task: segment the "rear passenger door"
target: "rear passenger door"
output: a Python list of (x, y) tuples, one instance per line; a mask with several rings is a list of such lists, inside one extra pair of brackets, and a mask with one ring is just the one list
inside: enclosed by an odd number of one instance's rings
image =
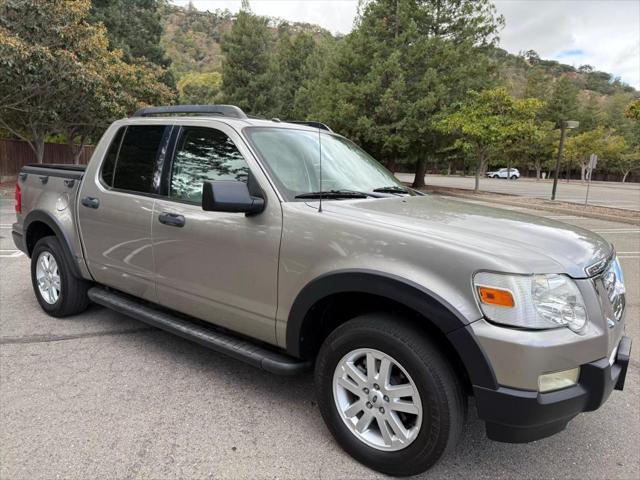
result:
[[(164, 197), (155, 202), (152, 225), (159, 301), (164, 306), (267, 342), (275, 343), (275, 320), (277, 300), (277, 272), (282, 220), (280, 203), (244, 143), (235, 131), (221, 122), (218, 127), (187, 125), (179, 127), (173, 158), (166, 163)], [(253, 216), (231, 213), (203, 211), (201, 204), (203, 179), (247, 182), (250, 174), (265, 194), (266, 208), (261, 214)]]
[(90, 273), (97, 282), (148, 300), (156, 301), (151, 229), (154, 202), (159, 193), (161, 170), (172, 127), (157, 125), (124, 125), (116, 133), (99, 170), (87, 173), (80, 192), (79, 223), (85, 256)]

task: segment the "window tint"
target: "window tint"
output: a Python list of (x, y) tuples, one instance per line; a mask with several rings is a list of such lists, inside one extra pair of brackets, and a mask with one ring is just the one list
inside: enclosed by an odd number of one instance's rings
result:
[(119, 148), (126, 127), (121, 127), (116, 133), (108, 150), (102, 165), (102, 180), (106, 185), (111, 187), (113, 184), (113, 176)]
[(248, 165), (234, 144), (223, 132), (211, 128), (195, 127), (185, 127), (181, 132), (177, 147), (172, 169), (169, 193), (171, 198), (187, 201), (201, 203), (202, 185), (204, 180), (226, 180), (247, 182), (249, 171)]
[(116, 164), (113, 186), (119, 189), (144, 193), (155, 193), (154, 177), (156, 170), (156, 162), (158, 150), (165, 130), (165, 126), (151, 125), (153, 126), (128, 126), (120, 150)]

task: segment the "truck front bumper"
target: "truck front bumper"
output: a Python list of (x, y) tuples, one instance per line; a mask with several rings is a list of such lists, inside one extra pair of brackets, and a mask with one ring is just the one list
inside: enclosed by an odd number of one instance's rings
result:
[(493, 440), (511, 443), (525, 443), (547, 437), (564, 429), (569, 421), (579, 413), (598, 409), (607, 399), (613, 390), (623, 390), (631, 348), (631, 338), (622, 336), (614, 360), (612, 364), (607, 357), (581, 366), (578, 383), (571, 387), (546, 393), (502, 387), (496, 390), (473, 386), (479, 417), (485, 421), (487, 436)]

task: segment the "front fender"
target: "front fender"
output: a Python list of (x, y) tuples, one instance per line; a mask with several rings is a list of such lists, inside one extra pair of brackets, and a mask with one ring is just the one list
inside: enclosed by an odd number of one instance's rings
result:
[(317, 303), (328, 296), (340, 293), (365, 293), (388, 299), (397, 302), (418, 313), (445, 335), (462, 361), (473, 384), (486, 386), (486, 388), (497, 388), (496, 379), (487, 357), (465, 318), (443, 299), (423, 286), (390, 274), (366, 270), (344, 270), (320, 276), (305, 286), (297, 296), (289, 313), (286, 331), (286, 347), (289, 354), (298, 357), (305, 357), (305, 332), (309, 327), (309, 312)]

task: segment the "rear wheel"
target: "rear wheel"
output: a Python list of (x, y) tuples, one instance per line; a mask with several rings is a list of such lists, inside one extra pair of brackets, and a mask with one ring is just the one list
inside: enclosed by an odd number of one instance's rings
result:
[(68, 263), (65, 259), (62, 248), (57, 238), (53, 236), (41, 238), (35, 245), (31, 258), (31, 272), (33, 288), (37, 299), (42, 308), (49, 314), (56, 317), (63, 317), (79, 313), (86, 309), (89, 303), (87, 292), (89, 283), (74, 276)]
[(402, 476), (423, 472), (437, 462), (440, 457), (455, 446), (462, 430), (466, 413), (466, 400), (455, 372), (438, 348), (419, 331), (403, 319), (383, 314), (369, 314), (349, 321), (332, 332), (323, 344), (317, 359), (315, 375), (320, 410), (329, 429), (343, 448), (361, 463), (386, 474)]

